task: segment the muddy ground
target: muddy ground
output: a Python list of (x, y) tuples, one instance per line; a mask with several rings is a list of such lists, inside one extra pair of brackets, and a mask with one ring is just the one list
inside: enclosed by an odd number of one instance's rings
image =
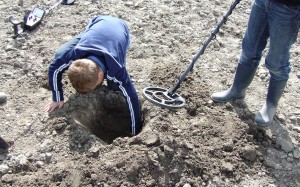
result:
[[(253, 121), (254, 116), (264, 103), (269, 77), (263, 61), (248, 91), (244, 102), (234, 102), (223, 104), (214, 104), (209, 97), (215, 91), (227, 89), (231, 84), (241, 49), (241, 44), (252, 2), (248, 0), (241, 1), (220, 31), (216, 38), (208, 47), (177, 92), (187, 100), (187, 106), (177, 110), (161, 109), (142, 98), (142, 89), (148, 86), (156, 86), (168, 89), (173, 86), (178, 76), (183, 72), (231, 5), (231, 0), (220, 1), (198, 0), (105, 0), (77, 0), (74, 6), (59, 6), (46, 16), (39, 28), (29, 33), (25, 33), (16, 39), (12, 39), (12, 26), (8, 20), (9, 15), (21, 19), (26, 9), (31, 9), (36, 5), (46, 8), (51, 6), (51, 1), (43, 0), (25, 1), (23, 7), (18, 5), (18, 1), (0, 0), (1, 30), (0, 90), (6, 93), (8, 97), (7, 103), (0, 107), (0, 134), (10, 145), (9, 150), (0, 153), (0, 186), (124, 186), (185, 186), (286, 186), (291, 187), (300, 186), (300, 164), (299, 160), (300, 126), (300, 84), (299, 61), (300, 45), (299, 38), (291, 51), (291, 63), (293, 67), (287, 87), (281, 100), (274, 122), (266, 128), (257, 127)], [(127, 58), (128, 69), (140, 97), (144, 120), (144, 127), (141, 133), (134, 137), (128, 137), (122, 128), (128, 124), (128, 114), (122, 98), (116, 93), (111, 92), (104, 86), (87, 95), (76, 94), (65, 78), (64, 83), (66, 102), (65, 107), (50, 114), (43, 112), (44, 106), (50, 101), (51, 93), (47, 88), (47, 69), (54, 56), (55, 51), (59, 46), (84, 29), (88, 20), (95, 15), (112, 15), (126, 20), (131, 32), (131, 46)]]

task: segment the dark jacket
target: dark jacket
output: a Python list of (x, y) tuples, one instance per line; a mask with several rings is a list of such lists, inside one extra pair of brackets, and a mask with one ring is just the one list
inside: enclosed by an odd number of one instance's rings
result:
[(300, 0), (275, 0), (275, 1), (288, 5), (300, 5)]

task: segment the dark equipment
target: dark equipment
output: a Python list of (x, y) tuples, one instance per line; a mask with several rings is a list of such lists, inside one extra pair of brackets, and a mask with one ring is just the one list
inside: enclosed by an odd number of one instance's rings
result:
[(209, 43), (214, 39), (215, 39), (217, 33), (218, 33), (221, 26), (226, 23), (228, 16), (232, 14), (232, 12), (236, 6), (240, 1), (241, 0), (235, 0), (231, 5), (229, 10), (228, 11), (223, 17), (223, 18), (218, 24), (216, 29), (212, 32), (210, 36), (204, 44), (200, 51), (195, 55), (192, 61), (189, 65), (188, 67), (178, 79), (174, 86), (168, 90), (163, 88), (155, 87), (147, 87), (143, 89), (143, 96), (150, 102), (163, 108), (167, 108), (174, 109), (183, 107), (186, 103), (184, 98), (174, 92), (179, 88), (181, 83), (185, 80), (185, 78), (190, 71), (192, 70), (194, 65), (197, 60), (204, 52)]
[(13, 24), (14, 35), (13, 36), (14, 39), (18, 37), (19, 35), (25, 31), (31, 31), (38, 27), (41, 23), (44, 17), (54, 8), (60, 4), (67, 5), (73, 5), (75, 1), (76, 0), (58, 0), (55, 4), (50, 7), (49, 9), (45, 10), (36, 6), (32, 11), (28, 10), (25, 13), (25, 15), (23, 21), (19, 21), (17, 20), (12, 16), (9, 17), (9, 21)]

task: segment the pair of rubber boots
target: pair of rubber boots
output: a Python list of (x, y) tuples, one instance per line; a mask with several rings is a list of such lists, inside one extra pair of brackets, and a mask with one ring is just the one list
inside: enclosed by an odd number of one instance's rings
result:
[[(237, 100), (243, 100), (245, 97), (247, 87), (249, 86), (253, 79), (258, 65), (253, 64), (247, 65), (239, 63), (236, 72), (235, 77), (233, 83), (229, 89), (225, 91), (221, 92), (214, 93), (211, 95), (211, 99), (216, 102), (225, 102)], [(288, 81), (277, 81), (270, 78), (269, 84), (268, 91), (265, 104), (262, 108), (255, 116), (255, 121), (258, 125), (265, 126), (269, 124), (272, 121), (277, 109), (279, 99), (282, 95), (287, 82)]]

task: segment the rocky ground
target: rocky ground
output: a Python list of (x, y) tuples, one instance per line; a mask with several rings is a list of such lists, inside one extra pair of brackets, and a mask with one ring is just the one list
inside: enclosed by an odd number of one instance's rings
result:
[[(110, 0), (104, 1), (96, 0), (76, 1), (74, 6), (59, 6), (47, 15), (38, 29), (23, 34), (15, 40), (10, 37), (14, 34), (7, 18), (12, 15), (21, 20), (26, 9), (31, 9), (36, 5), (45, 8), (51, 6), (51, 0), (25, 1), (22, 7), (16, 1), (0, 0), (1, 27), (0, 34), (1, 38), (0, 89), (8, 95), (8, 102), (0, 108), (0, 135), (10, 144), (10, 148), (0, 153), (0, 186), (133, 186), (259, 186), (284, 186), (291, 187), (300, 186), (300, 164), (299, 160), (300, 126), (300, 89), (299, 58), (300, 44), (298, 40), (291, 50), (291, 63), (293, 67), (287, 87), (281, 100), (277, 114), (271, 125), (265, 128), (257, 127), (253, 121), (254, 115), (264, 103), (269, 76), (263, 62), (249, 88), (244, 102), (234, 102), (223, 104), (213, 103), (210, 99), (211, 93), (228, 88), (231, 84), (241, 49), (241, 43), (252, 3), (250, 0), (241, 1), (219, 33), (206, 50), (177, 92), (187, 100), (187, 106), (177, 110), (161, 109), (142, 98), (142, 89), (148, 86), (159, 86), (167, 89), (173, 86), (178, 76), (183, 72), (231, 5), (232, 1), (186, 0)], [(65, 78), (64, 82), (65, 96), (67, 100), (64, 108), (49, 114), (43, 111), (44, 106), (50, 101), (51, 94), (47, 87), (47, 69), (54, 56), (55, 50), (70, 38), (84, 29), (88, 20), (95, 15), (111, 15), (124, 19), (129, 26), (132, 40), (127, 59), (129, 72), (139, 93), (144, 117), (144, 127), (141, 133), (134, 137), (125, 137), (117, 132), (109, 134), (110, 130), (102, 127), (120, 126), (120, 133), (128, 121), (127, 111), (124, 107), (124, 100), (117, 93), (109, 92), (104, 85), (88, 95), (77, 95)]]

